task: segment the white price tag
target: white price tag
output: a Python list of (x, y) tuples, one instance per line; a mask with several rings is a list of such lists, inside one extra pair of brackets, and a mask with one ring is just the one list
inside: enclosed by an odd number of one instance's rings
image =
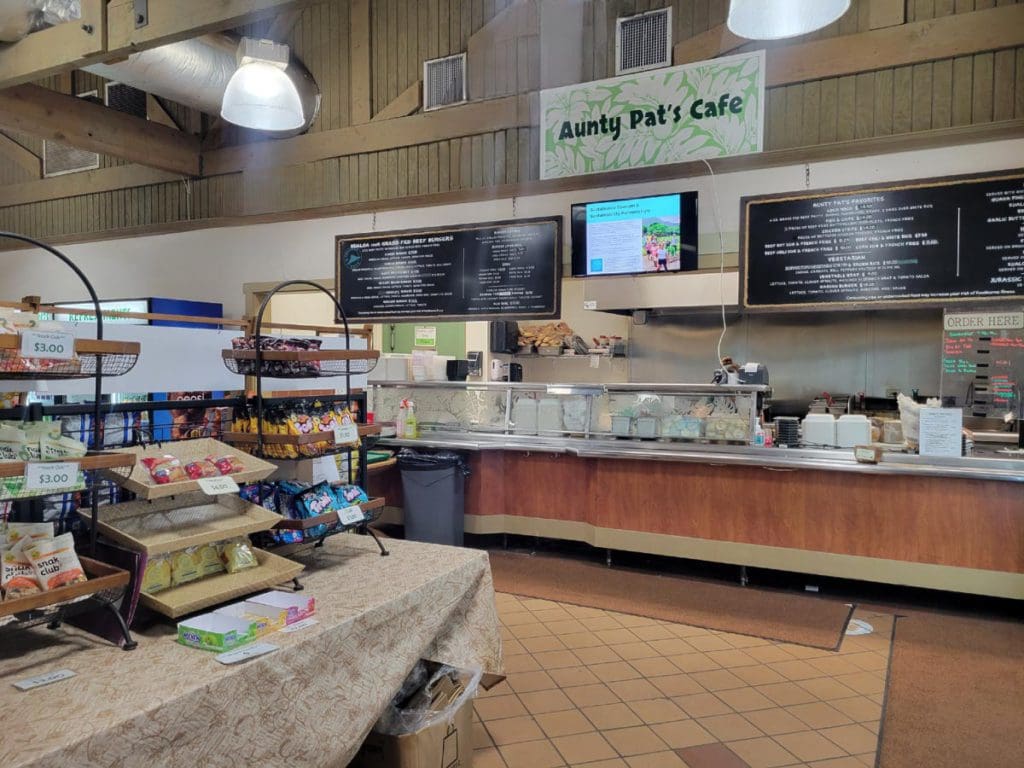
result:
[(21, 356), (25, 358), (69, 359), (74, 358), (74, 336), (70, 333), (46, 331), (27, 331), (21, 332)]
[(26, 464), (24, 489), (30, 491), (41, 491), (65, 489), (76, 486), (78, 481), (79, 464), (72, 462), (30, 462)]
[(597, 300), (585, 300), (583, 303), (583, 310), (597, 310)]
[(358, 440), (358, 427), (354, 424), (348, 424), (340, 426), (334, 428), (334, 437), (336, 445), (342, 445), (354, 443)]
[(338, 515), (339, 521), (345, 525), (354, 525), (365, 521), (365, 515), (360, 506), (356, 505), (338, 511)]
[(242, 662), (270, 653), (279, 649), (279, 646), (274, 645), (267, 643), (255, 643), (214, 656), (215, 660), (222, 664), (228, 665)]
[(594, 369), (598, 369), (600, 365), (600, 357), (595, 354), (590, 356), (590, 368)]
[(306, 628), (318, 624), (318, 620), (311, 618), (307, 618), (284, 627), (279, 631), (286, 633), (292, 633)]
[(312, 467), (312, 481), (314, 485), (323, 482), (334, 483), (341, 482), (339, 470), (334, 456), (323, 456), (313, 460)]
[(27, 678), (13, 683), (13, 686), (22, 691), (26, 691), (30, 690), (74, 677), (76, 673), (70, 670), (64, 669)]
[(197, 481), (201, 490), (208, 495), (235, 494), (239, 493), (239, 487), (236, 481), (230, 476), (221, 476), (217, 477), (202, 478)]

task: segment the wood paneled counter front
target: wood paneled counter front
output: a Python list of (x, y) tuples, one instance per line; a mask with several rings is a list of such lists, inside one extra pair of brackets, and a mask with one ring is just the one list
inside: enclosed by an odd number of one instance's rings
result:
[[(940, 474), (869, 471), (882, 468), (861, 466), (865, 471), (751, 465), (653, 459), (640, 453), (637, 458), (607, 458), (517, 449), (470, 450), (466, 497), (466, 532), (480, 534), (508, 533), (586, 542), (598, 547), (996, 596), (1024, 599), (1024, 482)], [(397, 467), (371, 474), (371, 495), (385, 495), (391, 504), (402, 505), (401, 483)], [(436, 439), (426, 445), (441, 447)]]

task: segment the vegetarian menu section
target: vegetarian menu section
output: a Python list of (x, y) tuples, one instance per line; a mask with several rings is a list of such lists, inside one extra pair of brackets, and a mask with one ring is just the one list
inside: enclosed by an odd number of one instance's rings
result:
[(827, 190), (801, 195), (788, 194), (743, 198), (741, 206), (741, 264), (744, 307), (754, 310), (847, 307), (854, 305), (939, 305), (955, 302), (1005, 299), (1024, 295), (1024, 170), (1006, 173), (942, 179), (911, 184)]
[(349, 319), (392, 321), (443, 316), (446, 320), (504, 318), (558, 318), (561, 270), (561, 216), (438, 229), (400, 231), (336, 238), (336, 293)]

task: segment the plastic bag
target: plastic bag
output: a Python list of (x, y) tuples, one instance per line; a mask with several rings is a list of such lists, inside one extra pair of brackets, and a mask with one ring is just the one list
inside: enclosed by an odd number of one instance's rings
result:
[(902, 393), (898, 393), (897, 398), (904, 443), (915, 450), (919, 443), (919, 413), (922, 406)]
[[(463, 670), (442, 664), (431, 673), (435, 665), (420, 661), (403, 683), (399, 692), (392, 700), (374, 727), (374, 731), (382, 734), (396, 736), (414, 733), (443, 721), (451, 722), (457, 712), (466, 701), (475, 697), (482, 677), (482, 669)], [(445, 676), (451, 676), (463, 686), (463, 690), (454, 700), (439, 709), (417, 708), (408, 708), (411, 700), (420, 698), (421, 691), (433, 691)]]

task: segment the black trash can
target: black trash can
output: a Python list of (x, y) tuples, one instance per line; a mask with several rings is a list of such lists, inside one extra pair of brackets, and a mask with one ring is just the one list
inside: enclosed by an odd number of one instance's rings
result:
[(404, 503), (405, 535), (406, 539), (425, 542), (461, 546), (463, 542), (464, 526), (464, 483), (469, 469), (461, 456), (453, 452), (423, 453), (410, 449), (404, 449), (398, 454), (397, 465), (401, 474)]

